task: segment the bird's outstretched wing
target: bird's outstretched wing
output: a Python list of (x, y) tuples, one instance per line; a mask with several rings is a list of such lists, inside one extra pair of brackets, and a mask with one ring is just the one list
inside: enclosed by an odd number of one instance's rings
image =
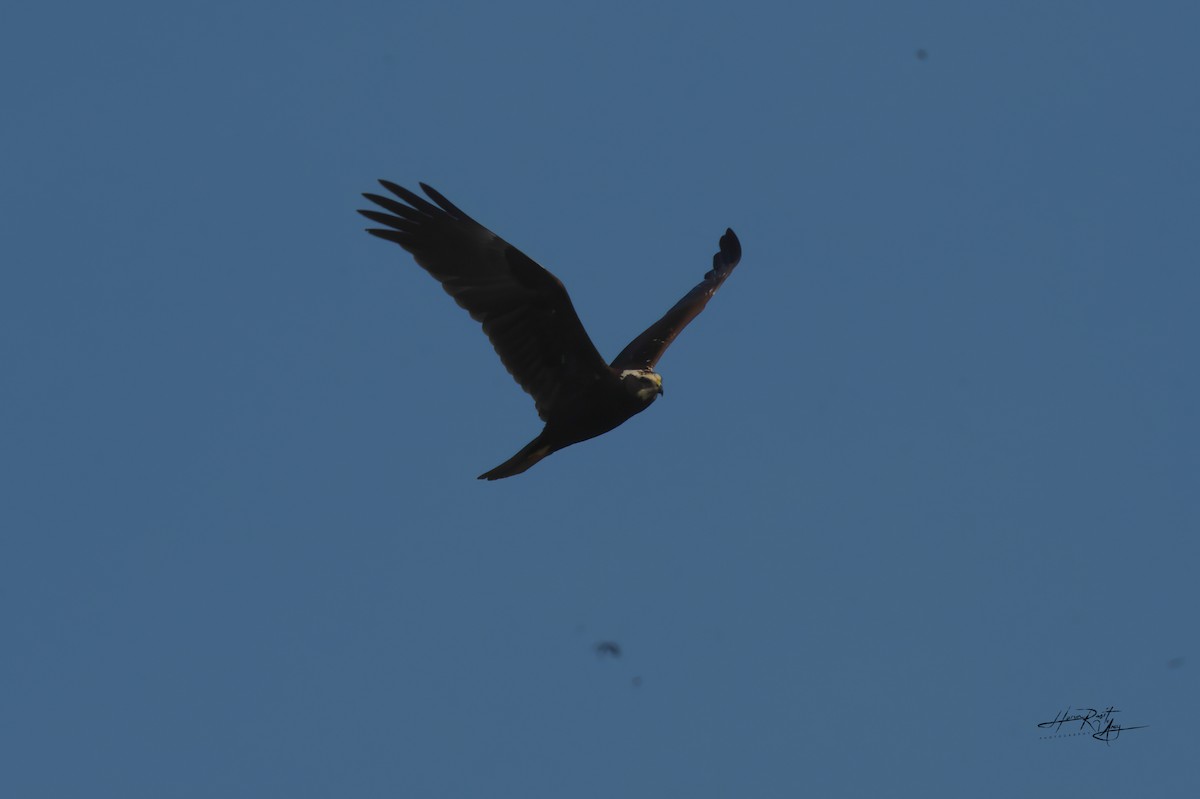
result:
[(385, 227), (368, 229), (372, 235), (395, 242), (408, 251), (483, 328), (508, 371), (523, 389), (533, 397), (539, 416), (545, 421), (559, 402), (611, 373), (581, 323), (563, 284), (544, 268), (461, 211), (430, 186), (419, 184), (433, 202), (383, 179), (379, 183), (402, 201), (366, 192), (363, 196), (386, 211), (360, 210), (361, 215)]
[(741, 244), (731, 228), (719, 240), (719, 250), (713, 257), (713, 266), (701, 282), (690, 291), (661, 318), (631, 342), (613, 361), (611, 366), (616, 369), (653, 368), (675, 338), (705, 307), (709, 300), (738, 264), (741, 257)]

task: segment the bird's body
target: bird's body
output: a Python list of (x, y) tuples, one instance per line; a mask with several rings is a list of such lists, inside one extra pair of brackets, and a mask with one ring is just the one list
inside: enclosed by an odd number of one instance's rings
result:
[(359, 213), (386, 227), (369, 229), (372, 234), (401, 244), (483, 328), (507, 369), (533, 399), (545, 427), (537, 437), (506, 462), (479, 477), (490, 481), (519, 474), (558, 449), (604, 434), (648, 407), (662, 392), (662, 380), (652, 368), (673, 339), (700, 311), (740, 260), (741, 248), (736, 236), (728, 229), (706, 277), (662, 318), (630, 343), (611, 364), (605, 364), (583, 327), (561, 282), (510, 244), (484, 228), (427, 185), (420, 186), (437, 205), (391, 182), (379, 182), (404, 202), (374, 194), (363, 195), (387, 211), (364, 210)]
[(654, 372), (644, 372), (636, 375), (631, 374), (614, 381), (602, 376), (588, 389), (579, 393), (564, 412), (548, 420), (541, 434), (509, 460), (481, 476), (481, 479), (493, 480), (521, 473), (548, 455), (567, 446), (599, 436), (617, 427), (649, 406), (661, 393), (661, 378)]

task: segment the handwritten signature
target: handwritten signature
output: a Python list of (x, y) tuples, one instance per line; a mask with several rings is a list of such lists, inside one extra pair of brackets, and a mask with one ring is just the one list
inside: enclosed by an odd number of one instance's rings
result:
[(1058, 713), (1052, 721), (1041, 722), (1037, 725), (1039, 729), (1053, 729), (1055, 733), (1059, 733), (1064, 725), (1079, 722), (1078, 728), (1069, 727), (1068, 729), (1076, 729), (1078, 734), (1091, 730), (1093, 739), (1107, 743), (1118, 739), (1122, 731), (1146, 728), (1150, 725), (1123, 726), (1115, 721), (1114, 714), (1121, 712), (1111, 705), (1102, 711), (1092, 708), (1077, 708), (1073, 712), (1069, 705), (1067, 709)]

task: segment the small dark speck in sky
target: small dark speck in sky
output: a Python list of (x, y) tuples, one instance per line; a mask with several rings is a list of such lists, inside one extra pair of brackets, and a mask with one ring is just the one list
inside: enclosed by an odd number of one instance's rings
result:
[(915, 54), (917, 59), (921, 61), (927, 60), (928, 56), (928, 52), (924, 49), (918, 49)]
[(616, 642), (608, 641), (603, 641), (595, 644), (595, 649), (597, 656), (602, 658), (608, 656), (615, 658), (620, 658), (621, 654), (620, 646)]

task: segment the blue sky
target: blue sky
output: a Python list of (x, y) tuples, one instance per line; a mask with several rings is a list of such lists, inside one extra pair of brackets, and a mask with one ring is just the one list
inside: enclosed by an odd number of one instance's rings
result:
[[(316, 796), (729, 797), (856, 796), (910, 790), (936, 797), (1093, 793), (1197, 796), (1197, 558), (1200, 378), (1195, 366), (1200, 220), (1200, 10), (1190, 3), (556, 3), (144, 4), (30, 4), (5, 11), (0, 29), (0, 248), (0, 399), (1, 784), (11, 797)], [(365, 235), (355, 210), (380, 176), (411, 187), (423, 180), (561, 277), (601, 353), (611, 357), (700, 279), (727, 225), (744, 243), (743, 264), (659, 364), (667, 396), (615, 432), (556, 454), (524, 475), (490, 485), (475, 480), (538, 433), (537, 416), (476, 327), (400, 249)], [(1036, 725), (1068, 707), (1115, 707), (1130, 730), (1108, 747), (1085, 736), (1044, 740)], [(600, 640), (619, 642), (620, 659), (596, 657)]]

